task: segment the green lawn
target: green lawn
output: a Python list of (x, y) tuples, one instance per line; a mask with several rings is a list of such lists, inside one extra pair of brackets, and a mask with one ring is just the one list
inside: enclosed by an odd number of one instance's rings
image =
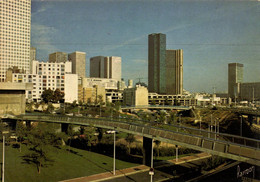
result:
[[(101, 173), (113, 170), (113, 158), (107, 157), (107, 156), (78, 149), (72, 148), (73, 153), (66, 151), (67, 148), (65, 147), (61, 149), (51, 148), (50, 155), (54, 162), (51, 162), (48, 167), (43, 167), (39, 175), (35, 166), (31, 164), (27, 164), (22, 158), (24, 154), (28, 153), (28, 148), (24, 145), (22, 145), (22, 151), (20, 154), (19, 149), (16, 149), (11, 146), (6, 146), (5, 169), (5, 180), (12, 182), (26, 182), (35, 181), (39, 182), (42, 181), (47, 182), (56, 181), (86, 176), (94, 174)], [(131, 167), (138, 165), (139, 164), (130, 163), (118, 160), (116, 160), (116, 169), (121, 169)], [(0, 161), (2, 165), (2, 143), (0, 143), (0, 153), (1, 157)]]

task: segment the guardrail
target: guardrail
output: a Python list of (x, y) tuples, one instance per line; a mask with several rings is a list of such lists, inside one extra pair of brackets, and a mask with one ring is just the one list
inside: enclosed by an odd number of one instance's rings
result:
[(255, 139), (251, 138), (243, 137), (235, 135), (223, 133), (213, 132), (207, 130), (194, 128), (183, 126), (171, 124), (162, 124), (157, 122), (134, 119), (124, 118), (100, 118), (78, 117), (73, 116), (55, 115), (46, 115), (48, 114), (40, 115), (35, 115), (29, 114), (31, 115), (21, 115), (22, 119), (23, 118), (27, 116), (32, 117), (36, 117), (40, 119), (45, 119), (46, 117), (51, 118), (55, 118), (59, 119), (64, 118), (63, 121), (68, 121), (72, 123), (73, 125), (73, 121), (77, 120), (88, 121), (88, 120), (94, 122), (100, 121), (105, 122), (112, 122), (121, 123), (132, 124), (136, 125), (141, 126), (156, 128), (166, 131), (171, 131), (176, 132), (182, 134), (188, 134), (193, 136), (205, 138), (214, 140), (218, 141), (222, 141), (230, 143), (238, 144), (241, 146), (251, 147), (254, 148), (259, 149), (260, 145), (260, 140)]

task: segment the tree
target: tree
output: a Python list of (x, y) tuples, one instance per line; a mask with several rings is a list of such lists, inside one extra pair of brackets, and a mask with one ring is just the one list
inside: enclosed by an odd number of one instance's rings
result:
[(46, 111), (48, 113), (52, 113), (53, 112), (55, 108), (54, 107), (51, 103), (49, 103)]
[(19, 148), (21, 153), (22, 147), (23, 136), (24, 138), (26, 135), (26, 130), (27, 132), (26, 127), (22, 122), (18, 122), (17, 120), (16, 129), (16, 135), (18, 138), (19, 143), (20, 141), (20, 145)]
[(53, 99), (53, 90), (52, 90), (49, 88), (48, 90), (44, 90), (41, 96), (41, 97), (45, 103), (51, 102)]
[(97, 128), (98, 136), (98, 141), (100, 142), (101, 141), (103, 137), (104, 129), (100, 128)]
[(161, 111), (158, 118), (158, 122), (162, 124), (165, 122), (166, 117), (166, 113)]
[(97, 137), (95, 134), (96, 130), (95, 127), (91, 126), (87, 127), (85, 127), (84, 133), (86, 142), (88, 147), (91, 147), (93, 143), (94, 145), (95, 141), (96, 143)]
[(176, 122), (176, 113), (172, 112), (170, 112), (170, 116), (168, 122), (170, 124), (174, 124), (172, 123)]
[(23, 158), (27, 163), (36, 165), (36, 166), (38, 173), (40, 173), (43, 166), (48, 166), (50, 162), (54, 161), (49, 157), (48, 152), (49, 151), (51, 146), (59, 144), (57, 142), (57, 137), (53, 128), (48, 127), (48, 125), (44, 123), (39, 123), (37, 127), (32, 128), (31, 130), (27, 132), (28, 143), (30, 147), (29, 153), (23, 156)]
[(77, 106), (77, 101), (75, 99), (71, 105), (73, 109), (74, 108)]
[(48, 90), (44, 90), (41, 96), (43, 100), (45, 103), (52, 102), (56, 103), (61, 102), (61, 103), (64, 102), (64, 93), (62, 92), (58, 89), (57, 89), (54, 91), (49, 88)]
[(129, 146), (128, 147), (129, 151), (128, 151), (130, 155), (131, 151), (131, 147), (130, 147), (133, 142), (135, 142), (135, 140), (136, 140), (134, 135), (132, 134), (127, 134), (126, 138), (124, 139), (128, 142)]
[(65, 94), (58, 89), (56, 89), (53, 93), (53, 100), (52, 98), (53, 102), (58, 103), (59, 102), (60, 103), (64, 102), (64, 98)]
[(36, 102), (34, 106), (37, 111), (40, 105), (40, 103)]
[(151, 105), (156, 105), (156, 101), (154, 99), (151, 101)]
[(154, 141), (154, 142), (157, 148), (157, 153), (159, 158), (159, 150), (160, 152), (159, 147), (161, 143), (161, 141), (157, 140)]
[(69, 136), (69, 150), (70, 152), (71, 142), (75, 133), (73, 129), (73, 126), (70, 124), (69, 123), (68, 129), (66, 134)]
[(34, 103), (32, 102), (28, 103), (26, 105), (26, 111), (29, 112), (33, 112), (35, 110), (33, 109)]

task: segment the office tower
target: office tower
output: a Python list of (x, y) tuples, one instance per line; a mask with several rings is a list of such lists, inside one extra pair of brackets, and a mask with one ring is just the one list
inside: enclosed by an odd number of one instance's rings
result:
[(228, 65), (228, 93), (229, 97), (233, 99), (237, 99), (240, 93), (240, 85), (243, 81), (243, 64), (237, 63), (231, 63), (229, 64)]
[(31, 61), (36, 60), (36, 48), (32, 47), (30, 49), (30, 59)]
[(166, 41), (166, 36), (165, 34), (157, 33), (153, 33), (155, 34), (150, 34), (148, 37), (148, 88), (149, 92), (155, 92), (161, 94), (165, 94), (166, 92)]
[(181, 49), (177, 50), (166, 50), (166, 94), (171, 95), (182, 95), (183, 89), (183, 50)]
[(68, 56), (67, 53), (63, 52), (56, 52), (49, 54), (49, 62), (51, 63), (55, 63), (66, 62), (68, 60)]
[(116, 79), (117, 81), (121, 81), (121, 57), (110, 56), (112, 57), (96, 56), (98, 57), (94, 57), (90, 58), (90, 77), (103, 78), (107, 78)]
[(75, 51), (77, 52), (70, 53), (68, 56), (69, 61), (73, 62), (72, 63), (72, 72), (73, 74), (77, 74), (79, 77), (84, 78), (86, 77), (86, 53), (84, 52)]
[(36, 61), (36, 48), (32, 47), (30, 49), (30, 73), (32, 73), (32, 64), (35, 59)]
[[(106, 57), (102, 56), (98, 56), (90, 58), (90, 77), (95, 78), (109, 78), (109, 76), (107, 72), (109, 68), (106, 66), (108, 65)], [(102, 71), (101, 70), (101, 64), (102, 66)], [(101, 75), (101, 71), (102, 73)]]
[(20, 69), (25, 71), (28, 74), (30, 70), (30, 41), (31, 19), (31, 0), (1, 0), (0, 3), (0, 82), (5, 81), (7, 69), (16, 66)]

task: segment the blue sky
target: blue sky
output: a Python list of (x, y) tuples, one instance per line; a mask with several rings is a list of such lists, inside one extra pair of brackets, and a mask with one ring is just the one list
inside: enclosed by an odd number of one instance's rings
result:
[(194, 92), (213, 92), (212, 86), (216, 87), (216, 92), (223, 92), (227, 91), (227, 77), (228, 63), (237, 62), (244, 64), (244, 81), (249, 82), (260, 81), (260, 1), (226, 0), (148, 0), (32, 0), (32, 14), (31, 45), (37, 48), (37, 60), (48, 61), (48, 54), (58, 51), (70, 53), (76, 51), (82, 51), (87, 53), (87, 77), (89, 74), (89, 58), (95, 56), (118, 56), (122, 57), (122, 76), (125, 80), (132, 79), (137, 82), (139, 78), (143, 78), (142, 81), (147, 82), (148, 70), (148, 34), (155, 33), (166, 33), (167, 49), (183, 49), (184, 53), (184, 89)]

